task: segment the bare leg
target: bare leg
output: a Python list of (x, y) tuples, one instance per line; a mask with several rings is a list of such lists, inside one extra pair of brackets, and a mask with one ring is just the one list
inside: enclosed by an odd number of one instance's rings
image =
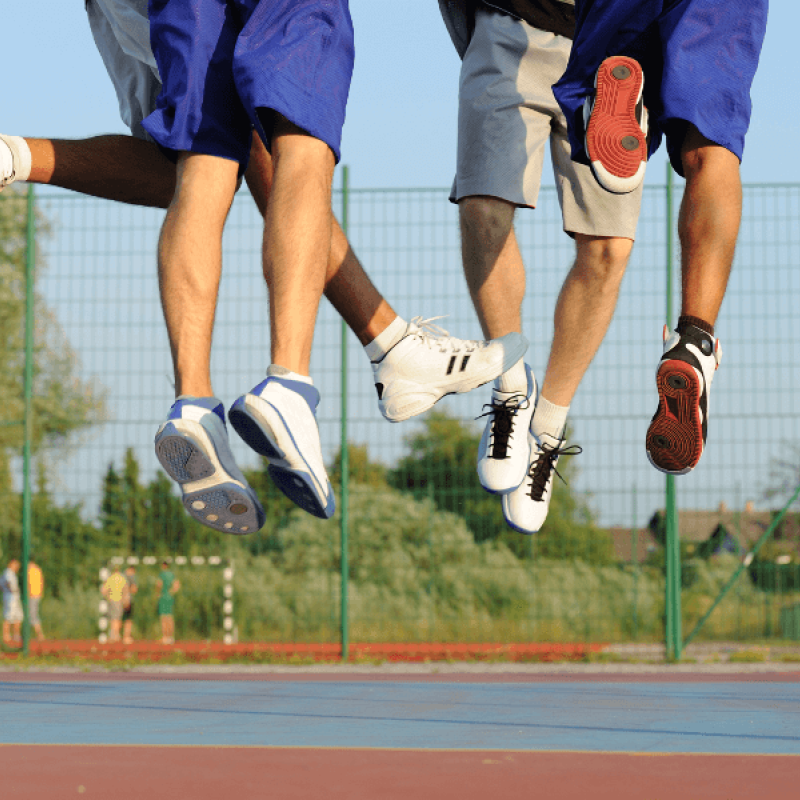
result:
[(175, 166), (165, 157), (154, 143), (123, 135), (103, 135), (81, 140), (25, 139), (31, 151), (31, 182), (53, 185), (96, 197), (137, 205), (165, 208), (170, 204), (175, 188)]
[(525, 292), (525, 269), (513, 229), (514, 205), (494, 197), (475, 196), (464, 198), (459, 205), (463, 263), (466, 281), (485, 337), (494, 338), (513, 332), (521, 332), (521, 307)]
[(223, 228), (236, 189), (238, 166), (237, 162), (213, 156), (183, 153), (178, 160), (178, 180), (175, 197), (167, 212), (159, 243), (159, 284), (175, 372), (175, 395), (213, 396), (210, 375), (210, 356), (212, 335), (222, 260), (221, 247)]
[[(331, 249), (326, 272), (325, 296), (364, 346), (382, 332), (398, 315), (372, 283), (349, 244), (337, 220), (332, 218)], [(271, 189), (273, 172), (272, 159), (259, 137), (254, 136), (249, 165), (245, 176), (252, 195), (263, 216), (265, 215)]]
[(691, 315), (714, 325), (722, 303), (731, 269), (742, 210), (742, 195), (738, 158), (728, 150), (709, 141), (692, 126), (687, 134), (682, 151), (682, 159), (686, 177), (686, 185), (680, 211), (678, 226), (682, 249), (682, 315)]
[(620, 286), (633, 244), (632, 240), (621, 238), (604, 238), (576, 235), (577, 254), (575, 262), (563, 284), (555, 309), (554, 334), (546, 373), (541, 393), (542, 397), (559, 406), (569, 406), (581, 381), (604, 337), (613, 316)]
[(264, 274), (269, 289), (270, 307), (272, 363), (302, 375), (308, 375), (316, 315), (325, 284), (325, 274), (330, 255), (332, 215), (330, 201), (334, 156), (326, 144), (302, 131), (280, 115), (276, 115), (273, 140), (274, 178), (264, 227)]

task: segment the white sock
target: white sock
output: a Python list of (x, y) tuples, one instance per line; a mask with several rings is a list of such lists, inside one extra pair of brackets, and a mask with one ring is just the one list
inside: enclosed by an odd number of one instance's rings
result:
[(527, 376), (524, 361), (521, 359), (504, 373), (499, 376), (495, 381), (495, 388), (500, 391), (507, 393), (521, 393), (527, 395)]
[(565, 429), (569, 406), (557, 406), (540, 395), (531, 423), (531, 432), (538, 438), (544, 433), (556, 439), (561, 438)]
[(388, 352), (393, 347), (404, 337), (408, 326), (405, 320), (397, 316), (383, 331), (364, 347), (366, 353), (371, 362), (376, 362), (383, 358)]
[(298, 374), (278, 365), (273, 365), (268, 366), (267, 373), (267, 377), (279, 377), (283, 379), (296, 381), (313, 386), (313, 381), (311, 377)]
[(13, 176), (13, 180), (7, 182), (26, 181), (30, 175), (32, 160), (30, 149), (24, 138), (17, 136), (9, 136), (0, 134), (0, 184)]

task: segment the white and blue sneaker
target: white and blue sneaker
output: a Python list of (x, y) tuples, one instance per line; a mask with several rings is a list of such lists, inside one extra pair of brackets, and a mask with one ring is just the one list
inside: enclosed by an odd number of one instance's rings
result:
[(503, 494), (513, 491), (523, 482), (529, 467), (530, 450), (528, 440), (528, 432), (537, 402), (538, 388), (531, 368), (526, 364), (527, 392), (504, 392), (493, 388), (491, 404), (487, 404), (489, 409), (483, 416), (489, 416), (479, 445), (477, 471), (481, 485), (490, 493)]
[(206, 526), (225, 533), (248, 534), (259, 530), (265, 522), (265, 513), (255, 494), (237, 466), (231, 452), (224, 417), (224, 406), (218, 399), (211, 397), (201, 398), (181, 397), (173, 405), (166, 421), (160, 427), (155, 438), (155, 449), (158, 460), (171, 478), (181, 485), (183, 504), (190, 516)]
[(315, 414), (320, 398), (319, 392), (313, 385), (280, 376), (290, 374), (288, 370), (273, 365), (267, 370), (268, 377), (247, 394), (237, 399), (228, 412), (230, 423), (242, 439), (254, 450), (269, 461), (268, 473), (279, 489), (298, 506), (316, 517), (328, 520), (336, 510), (333, 490), (325, 469)]

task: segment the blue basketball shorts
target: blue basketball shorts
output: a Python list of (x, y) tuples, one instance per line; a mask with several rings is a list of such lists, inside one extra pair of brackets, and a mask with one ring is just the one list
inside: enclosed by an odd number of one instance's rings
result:
[(613, 55), (628, 55), (641, 63), (644, 74), (644, 102), (648, 109), (651, 135), (649, 152), (652, 156), (666, 135), (669, 156), (674, 169), (683, 176), (681, 149), (689, 124), (695, 126), (704, 137), (734, 153), (741, 161), (751, 113), (750, 90), (756, 70), (766, 29), (768, 0), (576, 0), (576, 33), (567, 69), (552, 89), (567, 118), (573, 160), (588, 164), (583, 138), (582, 108), (584, 99), (593, 93), (595, 74), (602, 60)]
[(151, 42), (163, 85), (155, 111), (144, 120), (143, 127), (169, 155), (182, 151), (218, 156), (240, 162), (242, 172), (247, 164), (253, 127), (270, 148), (270, 115), (258, 112), (272, 109), (329, 146), (339, 162), (341, 137), (354, 60), (353, 28), (347, 0), (149, 0)]

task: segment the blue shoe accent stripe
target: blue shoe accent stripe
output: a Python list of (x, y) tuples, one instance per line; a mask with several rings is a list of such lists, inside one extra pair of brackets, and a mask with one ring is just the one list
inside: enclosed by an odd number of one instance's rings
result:
[(243, 396), (236, 400), (229, 412), (229, 419), (234, 429), (244, 442), (256, 452), (264, 457), (276, 459), (281, 457), (262, 430), (260, 426), (251, 416), (245, 405), (245, 397)]
[(250, 393), (260, 396), (268, 383), (274, 382), (298, 394), (305, 400), (314, 415), (320, 400), (320, 395), (317, 389), (312, 385), (275, 376), (270, 376), (254, 387)]
[(225, 412), (224, 405), (215, 397), (198, 398), (190, 397), (186, 397), (178, 400), (172, 405), (167, 420), (183, 419), (182, 411), (185, 406), (194, 406), (206, 409), (211, 411), (217, 415), (225, 427)]

